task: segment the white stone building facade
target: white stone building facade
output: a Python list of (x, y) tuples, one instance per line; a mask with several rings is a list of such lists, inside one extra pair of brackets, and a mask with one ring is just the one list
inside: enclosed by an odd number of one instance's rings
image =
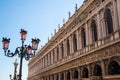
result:
[(48, 42), (38, 53), (34, 58), (30, 60), (28, 65), (29, 69), (28, 76), (28, 80), (120, 80), (120, 0), (85, 0), (82, 6), (78, 9), (76, 9), (75, 13), (71, 16), (70, 16), (68, 21), (64, 23), (64, 24), (59, 30)]

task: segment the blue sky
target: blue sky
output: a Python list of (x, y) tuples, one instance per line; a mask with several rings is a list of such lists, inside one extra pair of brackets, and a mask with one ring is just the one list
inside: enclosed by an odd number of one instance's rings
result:
[[(27, 44), (31, 44), (31, 38), (35, 38), (36, 37), (40, 39), (41, 41), (40, 45), (39, 43), (39, 48), (41, 48), (41, 44), (43, 47), (45, 43), (47, 43), (48, 37), (51, 37), (51, 33), (52, 35), (54, 33), (54, 29), (58, 29), (58, 25), (59, 23), (61, 27), (63, 23), (63, 18), (65, 18), (65, 22), (68, 18), (68, 11), (70, 11), (72, 15), (73, 14), (75, 10), (75, 5), (77, 2), (79, 8), (83, 2), (83, 0), (45, 0), (0, 0), (0, 41), (2, 41), (2, 37), (6, 37), (11, 38), (11, 40), (9, 48), (13, 53), (15, 49), (15, 48), (19, 46), (21, 46), (20, 35), (20, 29), (22, 28), (28, 31), (27, 38), (25, 43)], [(13, 74), (14, 70), (13, 62), (17, 59), (19, 64), (19, 60), (18, 56), (11, 58), (4, 56), (4, 53), (2, 49), (2, 43), (0, 46), (0, 80), (9, 80), (9, 74)], [(23, 60), (23, 70), (22, 75), (23, 73), (22, 80), (26, 80), (28, 73), (28, 61)], [(18, 68), (17, 72), (19, 72), (19, 66), (18, 64)]]

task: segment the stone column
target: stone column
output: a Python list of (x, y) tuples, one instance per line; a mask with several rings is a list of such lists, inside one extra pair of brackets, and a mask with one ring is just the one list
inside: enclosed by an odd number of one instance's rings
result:
[[(120, 14), (120, 4), (120, 0), (116, 0), (117, 4), (117, 10), (119, 12), (117, 13)], [(119, 16), (118, 14), (118, 17), (119, 27), (120, 30), (120, 15)]]
[(70, 80), (73, 80), (73, 70), (72, 69), (68, 71), (70, 71)]
[(78, 80), (81, 78), (81, 70), (79, 66), (78, 69)]
[(71, 36), (71, 54), (75, 53), (74, 52), (73, 45), (73, 33)]
[(61, 53), (61, 45), (58, 46), (59, 50), (59, 60), (63, 59), (62, 58)]
[(82, 45), (81, 34), (81, 30), (79, 28), (79, 48), (82, 49)]
[(48, 67), (50, 64), (50, 54), (48, 52)]
[(90, 65), (88, 65), (88, 77), (91, 77), (92, 73), (91, 75), (92, 71), (90, 67)]
[(102, 70), (102, 76), (105, 77), (105, 72), (106, 72), (105, 68), (105, 64), (104, 61), (101, 60), (101, 64)]
[(66, 39), (63, 43), (64, 47), (64, 57), (67, 57), (67, 43)]
[(102, 38), (105, 37), (106, 37), (106, 32), (107, 34), (105, 27), (106, 29), (106, 25), (104, 17), (101, 21), (102, 26), (101, 24), (102, 30), (101, 34), (102, 32)]
[[(113, 13), (114, 11), (113, 17), (113, 21), (114, 31), (118, 31), (116, 30), (120, 29), (119, 27), (119, 23), (118, 18), (119, 17), (117, 11), (117, 4), (115, 0), (113, 0)], [(119, 5), (120, 5), (120, 4), (119, 3)], [(120, 6), (119, 7), (120, 9)]]
[(53, 75), (54, 79), (55, 80), (56, 80), (56, 74)]
[(77, 50), (81, 49), (80, 48), (79, 45), (80, 47), (79, 38), (79, 31), (77, 29), (76, 33), (77, 45)]
[(46, 67), (48, 67), (48, 55), (46, 55)]
[(98, 36), (98, 40), (102, 38), (102, 29), (100, 23), (100, 15), (98, 11), (97, 18), (97, 28)]
[(86, 21), (85, 27), (86, 39), (86, 45), (89, 45), (89, 39), (88, 28), (88, 23)]
[(44, 56), (43, 58), (43, 69), (45, 67)]
[[(89, 44), (92, 44), (93, 41), (92, 41), (92, 34), (91, 34), (91, 21), (88, 21), (88, 25), (87, 26), (90, 26), (87, 28), (88, 29)], [(86, 39), (88, 39), (86, 38)], [(88, 41), (86, 40), (86, 41)]]
[(55, 55), (54, 53), (55, 57), (55, 59), (54, 57), (56, 63), (57, 61), (57, 48), (55, 48), (54, 51)]

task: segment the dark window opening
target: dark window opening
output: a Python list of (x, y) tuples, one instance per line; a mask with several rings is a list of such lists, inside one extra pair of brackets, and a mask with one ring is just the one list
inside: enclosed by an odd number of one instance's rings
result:
[(97, 32), (97, 28), (95, 20), (92, 20), (91, 26), (92, 38), (93, 42), (94, 42), (98, 40)]
[(89, 77), (88, 74), (88, 69), (86, 68), (84, 68), (82, 74), (82, 78), (88, 78)]
[(61, 73), (61, 80), (64, 80), (64, 73)]
[(77, 50), (77, 39), (75, 34), (74, 33), (73, 40), (73, 47), (75, 53)]
[(75, 70), (74, 73), (74, 79), (78, 79), (78, 70)]
[(67, 40), (67, 55), (70, 55), (70, 47), (69, 40)]
[(56, 80), (59, 80), (58, 75), (57, 73), (56, 76)]
[(97, 64), (94, 68), (93, 73), (94, 76), (102, 76), (102, 70), (100, 66), (98, 65)]
[(83, 27), (81, 31), (81, 36), (82, 46), (83, 48), (86, 47), (86, 42), (85, 29)]
[(62, 43), (61, 47), (61, 51), (62, 59), (64, 58), (64, 48)]
[(67, 72), (67, 80), (70, 80), (70, 72)]
[(103, 3), (105, 0), (102, 0)]
[(115, 61), (111, 61), (108, 66), (108, 74), (111, 75), (120, 74), (120, 65)]
[(110, 9), (106, 9), (105, 14), (104, 13), (106, 27), (107, 34), (109, 34), (113, 33), (113, 23), (112, 16), (110, 12), (111, 12)]
[(59, 59), (59, 48), (57, 46), (57, 62)]

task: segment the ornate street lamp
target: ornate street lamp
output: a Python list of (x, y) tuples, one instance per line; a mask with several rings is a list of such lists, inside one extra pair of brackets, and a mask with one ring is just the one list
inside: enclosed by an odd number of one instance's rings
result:
[(5, 55), (5, 56), (10, 57), (12, 57), (18, 54), (18, 55), (20, 58), (20, 63), (19, 76), (19, 80), (23, 80), (21, 79), (22, 71), (22, 62), (24, 57), (27, 61), (28, 60), (33, 57), (35, 56), (35, 51), (37, 50), (39, 42), (40, 42), (40, 40), (35, 38), (36, 39), (32, 39), (31, 43), (32, 41), (32, 46), (28, 45), (24, 45), (24, 41), (26, 40), (27, 31), (26, 31), (23, 29), (22, 28), (20, 32), (21, 36), (22, 45), (23, 46), (19, 47), (16, 48), (14, 53), (12, 52), (9, 51), (11, 50), (8, 50), (10, 39), (11, 38), (3, 38), (2, 42)]

